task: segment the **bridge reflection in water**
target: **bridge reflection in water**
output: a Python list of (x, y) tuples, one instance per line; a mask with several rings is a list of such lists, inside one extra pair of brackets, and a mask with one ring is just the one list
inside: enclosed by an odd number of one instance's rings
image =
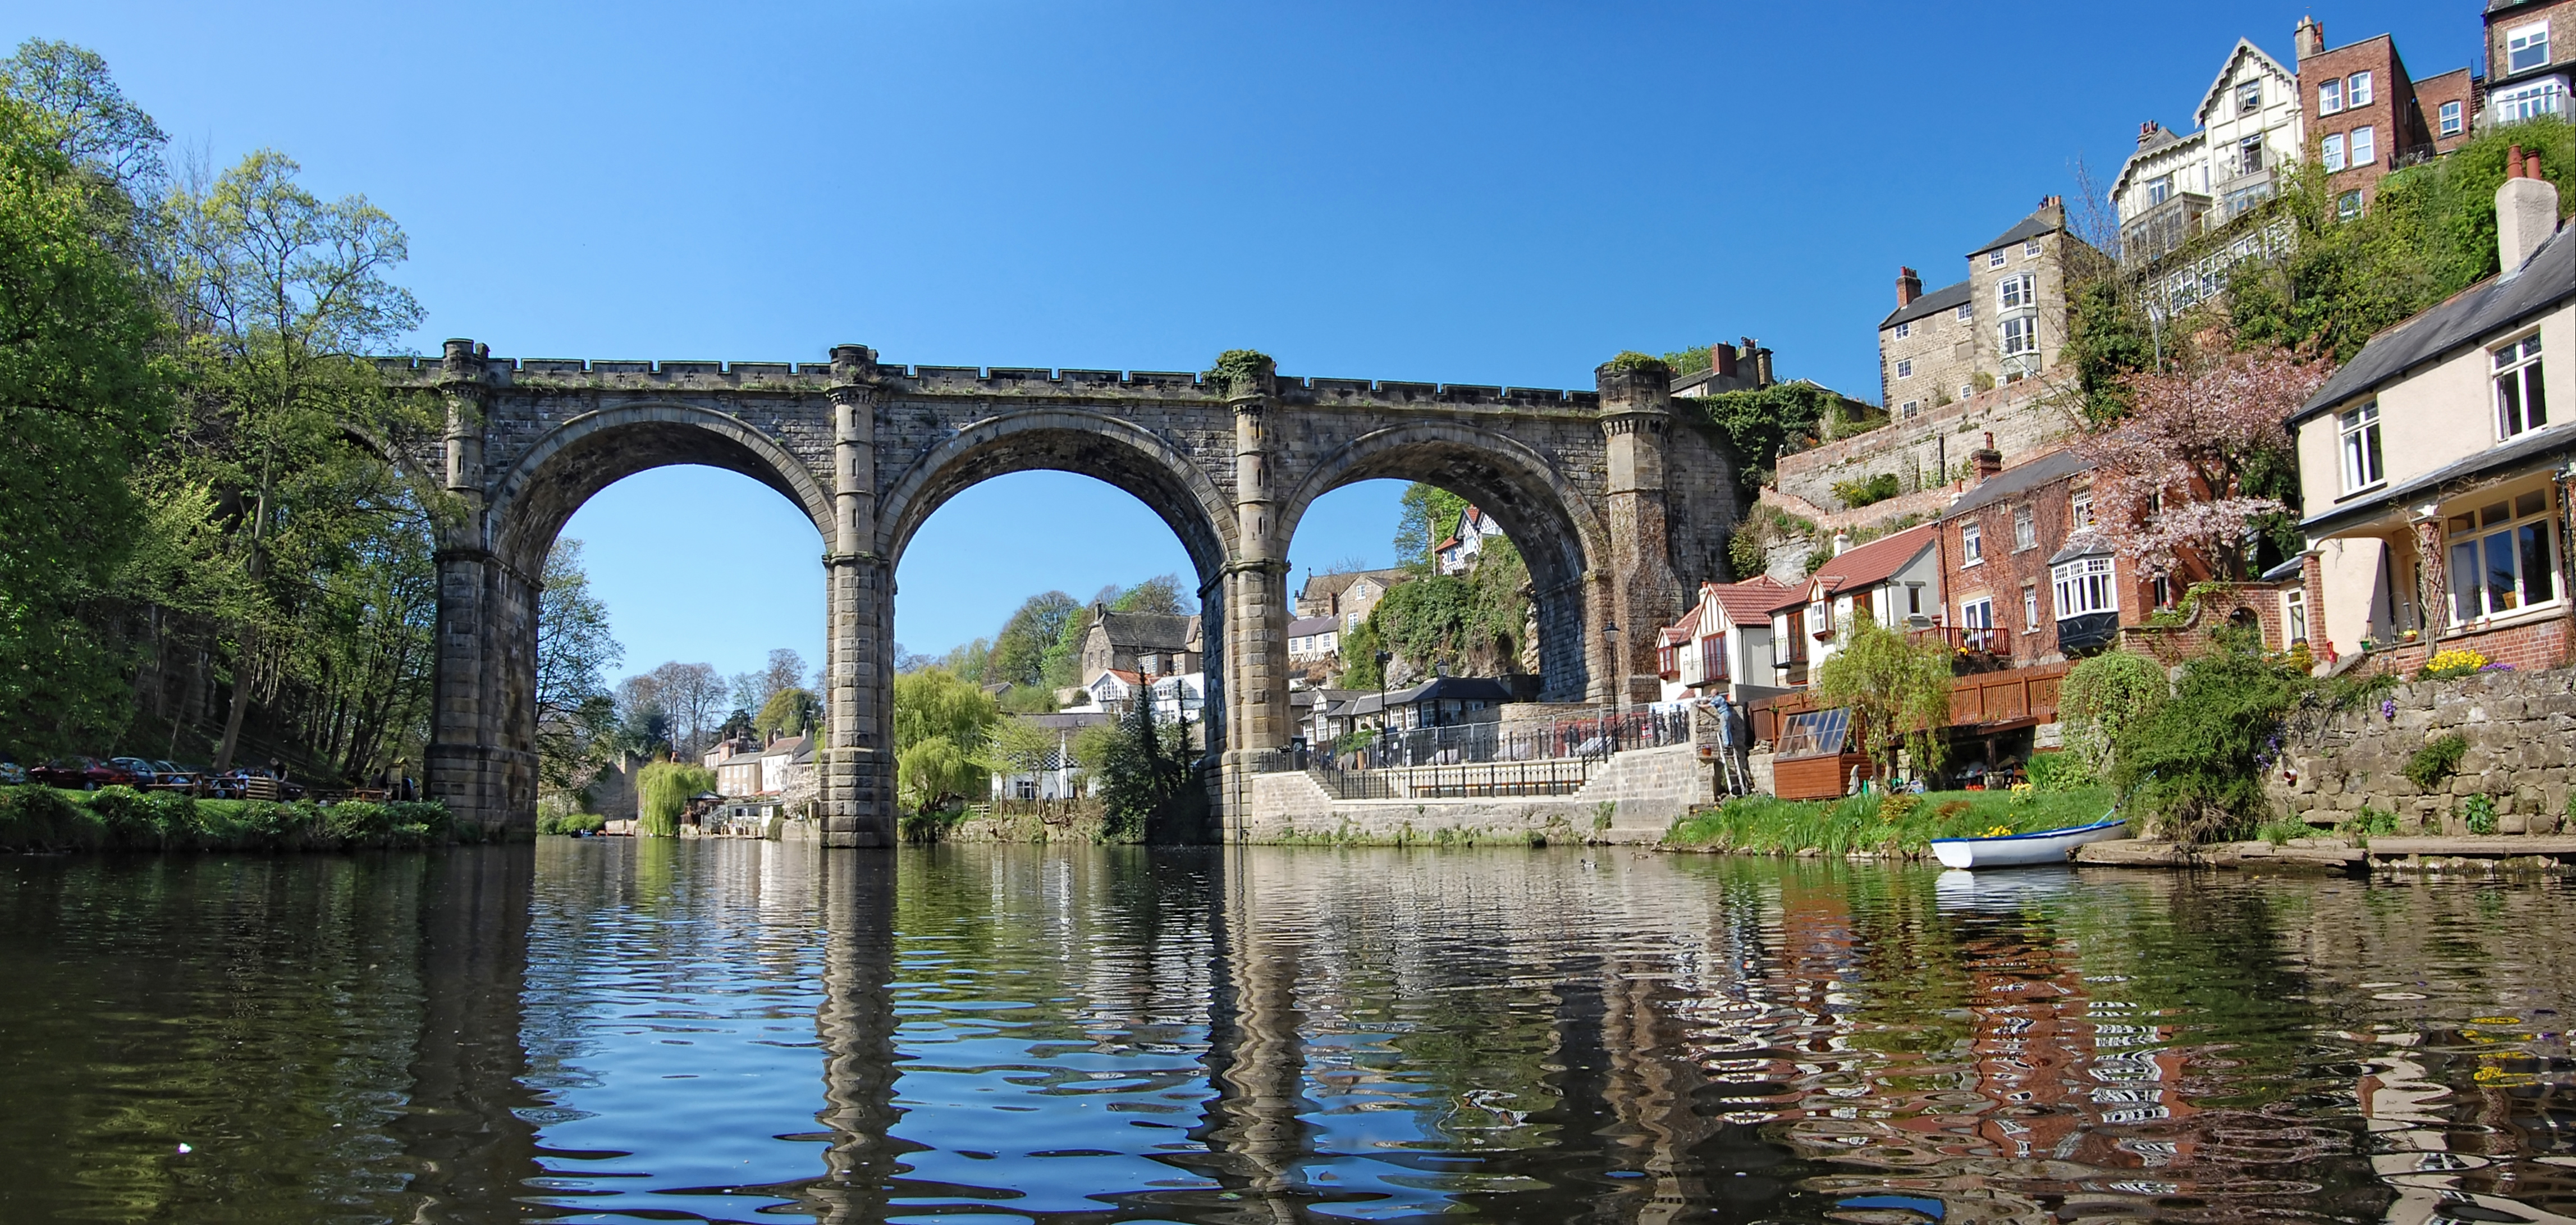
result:
[[(1923, 871), (1655, 856), (1622, 849), (1446, 852), (965, 847), (864, 857), (773, 844), (544, 843), (535, 853), (468, 851), (366, 867), (315, 860), (13, 868), (0, 899), (34, 945), (0, 946), (0, 971), (47, 994), (0, 1005), (0, 1217), (291, 1219), (330, 1207), (355, 1219), (823, 1220), (1264, 1221), (1331, 1219), (2030, 1221), (2078, 1219), (2552, 1220), (2576, 1216), (2566, 1018), (2576, 991), (2576, 895), (2562, 885), (2407, 884), (2092, 873), (1958, 883)], [(155, 1086), (198, 1134), (247, 1137), (176, 1164), (118, 1105)], [(166, 1033), (185, 999), (220, 1036), (289, 1029), (281, 1055), (241, 1063), (221, 1039), (173, 1050), (120, 1034)], [(317, 991), (312, 966), (367, 964)]]

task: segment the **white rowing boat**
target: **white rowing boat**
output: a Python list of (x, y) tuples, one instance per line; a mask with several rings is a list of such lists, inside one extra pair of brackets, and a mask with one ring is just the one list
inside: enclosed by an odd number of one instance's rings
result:
[(1975, 869), (2066, 863), (2079, 846), (2119, 837), (2127, 819), (2116, 817), (2078, 827), (1993, 837), (1931, 839), (1931, 845), (1938, 860), (1948, 868)]

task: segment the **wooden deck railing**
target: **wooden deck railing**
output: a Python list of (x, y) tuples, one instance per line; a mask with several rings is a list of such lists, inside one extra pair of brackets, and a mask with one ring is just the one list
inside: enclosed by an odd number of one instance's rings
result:
[[(2059, 689), (2069, 664), (2055, 663), (1961, 677), (1953, 682), (1951, 726), (1965, 730), (2024, 721), (2042, 723), (2057, 721)], [(1812, 694), (1804, 691), (1756, 700), (1747, 710), (1753, 736), (1757, 741), (1778, 742), (1780, 729), (1789, 717), (1824, 707)]]

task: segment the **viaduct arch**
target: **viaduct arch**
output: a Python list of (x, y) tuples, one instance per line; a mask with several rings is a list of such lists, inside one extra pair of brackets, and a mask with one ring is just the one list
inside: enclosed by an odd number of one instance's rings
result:
[[(1253, 772), (1292, 737), (1287, 686), (1288, 544), (1307, 507), (1332, 488), (1380, 476), (1425, 481), (1462, 494), (1495, 516), (1529, 561), (1537, 603), (1545, 700), (1594, 703), (1652, 693), (1654, 635), (1700, 581), (1725, 577), (1724, 543), (1742, 508), (1735, 461), (1713, 437), (1677, 423), (1660, 376), (1602, 367), (1588, 392), (1280, 377), (1269, 367), (1223, 382), (1185, 373), (906, 366), (882, 363), (866, 346), (835, 346), (828, 363), (599, 362), (492, 358), (482, 344), (451, 339), (438, 359), (380, 359), (387, 386), (434, 395), (445, 405), (444, 435), (397, 449), (397, 461), (441, 476), (446, 499), (438, 519), (438, 660), (428, 788), (461, 816), (504, 831), (532, 826), (536, 791), (534, 692), (538, 575), (557, 532), (586, 499), (616, 480), (654, 467), (691, 462), (738, 471), (777, 490), (807, 513), (825, 544), (828, 743), (819, 755), (828, 846), (893, 844), (892, 643), (895, 565), (923, 521), (958, 491), (1007, 472), (1054, 468), (1098, 477), (1140, 498), (1179, 536), (1197, 569), (1210, 674), (1208, 775), (1222, 839), (1240, 836)], [(1611, 622), (1628, 627), (1615, 660), (1605, 646)]]

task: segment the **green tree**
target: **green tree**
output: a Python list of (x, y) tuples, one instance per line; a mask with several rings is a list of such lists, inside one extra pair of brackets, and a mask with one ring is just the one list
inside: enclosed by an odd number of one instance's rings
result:
[(614, 703), (605, 680), (606, 671), (622, 661), (623, 649), (612, 634), (606, 605), (590, 590), (579, 539), (558, 539), (547, 556), (539, 599), (536, 691), (538, 756), (541, 785), (554, 791), (576, 791), (586, 784), (597, 769), (615, 732)]
[(1116, 841), (1161, 840), (1188, 804), (1192, 779), (1185, 725), (1158, 719), (1153, 700), (1136, 700), (1118, 725), (1118, 734), (1101, 743), (1096, 792), (1102, 804), (1108, 835)]
[(1190, 615), (1196, 611), (1195, 598), (1175, 574), (1164, 574), (1147, 580), (1127, 589), (1108, 604), (1113, 612), (1171, 615)]
[(1766, 482), (1781, 453), (1803, 449), (1853, 412), (1843, 396), (1802, 379), (1755, 389), (1675, 400), (1674, 411), (1725, 441), (1737, 461), (1739, 473), (1749, 488)]
[(1900, 741), (1919, 773), (1938, 769), (1941, 745), (1939, 732), (1949, 724), (1953, 664), (1948, 649), (1936, 642), (1913, 643), (1903, 634), (1864, 615), (1838, 625), (1836, 650), (1818, 670), (1813, 692), (1820, 703), (1850, 710), (1849, 742), (1868, 753), (1880, 778), (1892, 778)]
[(985, 751), (988, 732), (1001, 715), (993, 699), (977, 686), (938, 666), (897, 675), (894, 688), (894, 733), (900, 798), (914, 812), (928, 811), (985, 789), (984, 769), (977, 763)]
[(772, 732), (793, 736), (820, 729), (822, 704), (812, 692), (801, 687), (788, 687), (775, 692), (750, 721), (754, 735), (765, 740)]
[(2165, 823), (2168, 834), (2188, 842), (2235, 834), (2263, 821), (2271, 811), (2263, 786), (2285, 710), (2306, 691), (2305, 679), (2264, 660), (2256, 637), (2223, 627), (2213, 634), (2212, 646), (2185, 664), (2169, 698), (2128, 723), (2113, 744), (2112, 780), (2123, 793), (2132, 793)]
[(689, 801), (693, 796), (712, 792), (716, 785), (715, 773), (699, 765), (673, 761), (659, 761), (646, 764), (637, 776), (638, 815), (637, 832), (642, 837), (676, 837)]
[(0, 436), (9, 439), (8, 461), (0, 464), (0, 737), (26, 751), (95, 747), (124, 728), (132, 711), (121, 642), (101, 629), (105, 602), (145, 525), (145, 506), (130, 487), (130, 475), (167, 425), (172, 369), (156, 356), (156, 321), (137, 273), (101, 239), (86, 186), (62, 150), (64, 124), (14, 101), (0, 101), (0, 335)]
[(995, 635), (986, 667), (987, 679), (1032, 687), (1044, 686), (1048, 651), (1061, 640), (1067, 623), (1080, 618), (1084, 609), (1069, 595), (1061, 591), (1049, 591), (1028, 598)]
[(1407, 487), (1400, 499), (1401, 512), (1393, 543), (1397, 565), (1428, 573), (1435, 565), (1434, 550), (1452, 528), (1469, 503), (1464, 497), (1428, 484), (1414, 483)]

